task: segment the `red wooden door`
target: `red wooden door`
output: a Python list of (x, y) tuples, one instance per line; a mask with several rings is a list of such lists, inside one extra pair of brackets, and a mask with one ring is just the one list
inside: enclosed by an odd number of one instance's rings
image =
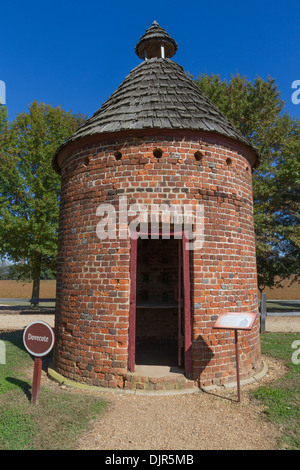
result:
[(137, 239), (131, 238), (130, 249), (130, 296), (129, 319), (129, 334), (128, 357), (128, 365), (129, 371), (134, 372), (135, 366), (135, 348), (136, 326), (136, 283), (137, 261)]
[(191, 319), (190, 296), (190, 250), (187, 249), (189, 242), (183, 231), (182, 237), (183, 257), (183, 270), (184, 292), (184, 346), (185, 368), (185, 375), (192, 375), (192, 352), (191, 329)]

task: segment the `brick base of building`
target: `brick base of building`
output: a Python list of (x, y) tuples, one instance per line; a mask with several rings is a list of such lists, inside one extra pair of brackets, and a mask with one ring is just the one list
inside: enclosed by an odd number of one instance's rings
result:
[(174, 378), (166, 377), (152, 377), (142, 376), (132, 373), (127, 373), (124, 378), (124, 389), (135, 390), (159, 391), (168, 390), (181, 390), (190, 389), (196, 386), (193, 380), (189, 380), (183, 376)]
[[(113, 380), (106, 384), (97, 380), (92, 381), (84, 378), (79, 382), (77, 375), (67, 378), (56, 371), (51, 364), (48, 370), (48, 375), (55, 380), (66, 385), (77, 387), (84, 389), (91, 387), (101, 387), (118, 390), (142, 392), (143, 391), (147, 392), (182, 391), (196, 391), (200, 389), (205, 390), (215, 389), (220, 387), (225, 388), (235, 387), (237, 379), (236, 375), (229, 375), (226, 379), (220, 380), (195, 380), (188, 379), (182, 374), (178, 374), (174, 377), (167, 376), (157, 377), (151, 377), (132, 372), (128, 372), (122, 375), (118, 376), (116, 380)], [(241, 373), (240, 376), (241, 385), (258, 380), (264, 376), (267, 369), (266, 365), (261, 361), (249, 374)]]

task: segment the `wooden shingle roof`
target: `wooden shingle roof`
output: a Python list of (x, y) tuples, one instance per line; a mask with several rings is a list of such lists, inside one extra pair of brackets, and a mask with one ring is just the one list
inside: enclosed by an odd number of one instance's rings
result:
[[(216, 107), (205, 95), (200, 89), (188, 76), (180, 65), (167, 58), (155, 57), (144, 61), (130, 72), (123, 82), (101, 107), (58, 149), (53, 159), (53, 167), (58, 170), (56, 160), (57, 156), (61, 149), (69, 143), (81, 138), (98, 134), (145, 129), (171, 129), (199, 130), (217, 133), (241, 142), (251, 147), (250, 143)], [(151, 35), (148, 35), (148, 40), (151, 46)]]
[(184, 129), (213, 131), (243, 141), (247, 141), (235, 128), (231, 123), (215, 106), (186, 74), (181, 66), (168, 59), (153, 58), (142, 63), (131, 72), (119, 87), (93, 116), (85, 122), (71, 138), (71, 140), (98, 133), (125, 131), (125, 130), (154, 128), (163, 129)]

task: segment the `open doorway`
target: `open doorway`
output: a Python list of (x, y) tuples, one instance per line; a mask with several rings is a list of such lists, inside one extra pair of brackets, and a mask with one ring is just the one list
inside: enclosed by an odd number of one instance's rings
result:
[(182, 317), (182, 311), (178, 312), (179, 306), (178, 302), (179, 278), (181, 283), (182, 276), (179, 272), (179, 259), (180, 239), (139, 239), (137, 243), (137, 268), (136, 291), (136, 355), (135, 359), (136, 365), (157, 365), (173, 367), (182, 366), (181, 349), (182, 341), (179, 337), (179, 332), (182, 332), (182, 324), (178, 324)]
[(156, 238), (131, 240), (130, 283), (131, 283), (130, 300), (129, 331), (129, 345), (128, 356), (129, 370), (133, 372), (138, 365), (166, 366), (175, 371), (179, 366), (186, 375), (191, 375), (191, 329), (190, 306), (189, 257), (189, 252), (184, 249), (184, 240), (173, 236), (169, 239)]

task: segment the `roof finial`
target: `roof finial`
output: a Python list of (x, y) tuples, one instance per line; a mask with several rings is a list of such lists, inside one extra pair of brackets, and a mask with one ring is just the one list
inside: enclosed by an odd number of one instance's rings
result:
[(135, 51), (138, 56), (142, 59), (161, 58), (171, 58), (176, 52), (178, 47), (175, 41), (164, 29), (160, 27), (156, 21), (153, 21), (151, 26), (140, 39), (136, 46)]

